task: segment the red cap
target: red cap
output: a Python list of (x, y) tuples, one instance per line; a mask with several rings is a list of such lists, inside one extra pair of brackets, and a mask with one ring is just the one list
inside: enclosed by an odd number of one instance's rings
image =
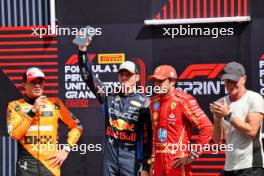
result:
[(176, 71), (172, 66), (168, 65), (161, 65), (159, 66), (155, 69), (154, 74), (148, 77), (149, 80), (157, 79), (159, 80), (163, 80), (168, 78), (177, 79), (177, 76)]

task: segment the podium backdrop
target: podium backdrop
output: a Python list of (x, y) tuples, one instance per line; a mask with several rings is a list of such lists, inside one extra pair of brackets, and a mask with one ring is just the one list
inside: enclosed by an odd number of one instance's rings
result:
[[(101, 34), (94, 37), (89, 49), (88, 57), (93, 63), (93, 70), (101, 80), (110, 84), (117, 81), (117, 69), (121, 62), (125, 60), (135, 61), (140, 67), (141, 85), (152, 85), (145, 78), (153, 72), (155, 67), (161, 64), (169, 64), (176, 68), (179, 79), (177, 83), (180, 89), (195, 96), (203, 109), (212, 121), (212, 115), (209, 110), (209, 103), (225, 95), (224, 83), (220, 81), (219, 76), (225, 64), (230, 61), (236, 61), (241, 63), (245, 66), (247, 73), (247, 87), (264, 95), (264, 52), (263, 43), (264, 13), (263, 9), (264, 3), (260, 0), (253, 1), (241, 0), (176, 0), (144, 1), (140, 0), (128, 1), (119, 0), (111, 1), (96, 0), (92, 1), (86, 1), (56, 0), (56, 15), (58, 27), (71, 28), (80, 28), (90, 25), (101, 30)], [(77, 60), (78, 48), (72, 43), (73, 35), (47, 35), (42, 38), (32, 35), (32, 28), (47, 27), (50, 23), (49, 0), (42, 0), (0, 0), (0, 49), (1, 107), (0, 150), (1, 164), (0, 171), (1, 175), (15, 175), (16, 147), (17, 143), (8, 137), (5, 122), (6, 108), (7, 102), (21, 97), (23, 93), (22, 80), (22, 75), (27, 67), (36, 66), (43, 69), (47, 77), (45, 92), (46, 96), (58, 96), (74, 114), (78, 116), (84, 127), (84, 132), (79, 144), (85, 144), (98, 145), (101, 150), (97, 151), (88, 151), (84, 154), (72, 151), (62, 168), (62, 175), (87, 175), (100, 176), (103, 151), (104, 122), (102, 110), (94, 96), (81, 80), (78, 73)], [(223, 17), (230, 16), (251, 16), (251, 21), (246, 23), (234, 23), (182, 25), (186, 28), (233, 28), (233, 35), (214, 38), (210, 36), (178, 36), (173, 38), (164, 35), (164, 28), (179, 28), (179, 25), (159, 26), (144, 26), (144, 19), (173, 19)], [(224, 159), (224, 151), (214, 155), (208, 152), (192, 164), (194, 175), (219, 175), (223, 169)], [(64, 125), (60, 125), (60, 141), (65, 142), (67, 131)], [(195, 129), (192, 141), (195, 141), (197, 133)]]

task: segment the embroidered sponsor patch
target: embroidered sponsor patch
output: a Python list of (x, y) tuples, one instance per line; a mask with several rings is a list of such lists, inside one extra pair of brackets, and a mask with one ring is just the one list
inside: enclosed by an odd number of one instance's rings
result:
[(15, 110), (15, 111), (19, 111), (20, 110), (20, 106), (18, 105), (16, 105)]
[(171, 108), (172, 110), (176, 108), (176, 103), (174, 102), (171, 103)]
[(159, 141), (164, 142), (167, 138), (167, 133), (166, 129), (160, 128), (158, 132), (158, 137)]
[(136, 101), (132, 100), (131, 102), (130, 100), (130, 104), (135, 105), (133, 106), (141, 107), (141, 103), (140, 103)]
[(154, 112), (153, 115), (153, 120), (156, 121), (157, 121), (158, 117), (158, 113), (156, 112)]
[(158, 101), (155, 102), (153, 107), (154, 111), (157, 111), (160, 106), (160, 102)]
[(55, 108), (56, 110), (60, 110), (60, 108), (58, 104), (55, 104)]
[(52, 117), (53, 116), (53, 112), (51, 111), (42, 111), (41, 114), (42, 117)]

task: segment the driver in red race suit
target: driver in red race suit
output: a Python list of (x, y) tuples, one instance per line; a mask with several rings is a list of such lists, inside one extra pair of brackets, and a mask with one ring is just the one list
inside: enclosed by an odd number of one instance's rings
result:
[[(208, 143), (211, 137), (213, 128), (212, 124), (197, 102), (194, 97), (181, 91), (176, 90), (175, 85), (177, 77), (175, 69), (168, 65), (161, 65), (155, 69), (154, 74), (148, 78), (154, 81), (155, 85), (161, 89), (158, 95), (152, 98), (150, 107), (151, 109), (153, 132), (153, 150), (152, 154), (154, 165), (154, 176), (187, 176), (191, 175), (191, 164), (201, 153), (201, 148), (203, 145)], [(197, 127), (199, 130), (199, 134), (196, 147), (188, 148), (188, 143), (190, 147), (192, 127)]]

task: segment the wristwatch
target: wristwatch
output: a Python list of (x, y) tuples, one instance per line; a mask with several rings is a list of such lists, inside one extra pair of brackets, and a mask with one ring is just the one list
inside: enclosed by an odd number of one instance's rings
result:
[(195, 151), (191, 151), (189, 155), (188, 156), (191, 160), (195, 160), (195, 159), (199, 158), (200, 154), (199, 152)]
[(197, 158), (193, 155), (189, 155), (188, 157), (192, 160), (195, 160)]
[(64, 145), (64, 150), (69, 153), (71, 151), (71, 147), (68, 145)]
[(223, 118), (227, 121), (230, 122), (230, 121), (232, 117), (232, 113), (230, 111), (229, 114)]

